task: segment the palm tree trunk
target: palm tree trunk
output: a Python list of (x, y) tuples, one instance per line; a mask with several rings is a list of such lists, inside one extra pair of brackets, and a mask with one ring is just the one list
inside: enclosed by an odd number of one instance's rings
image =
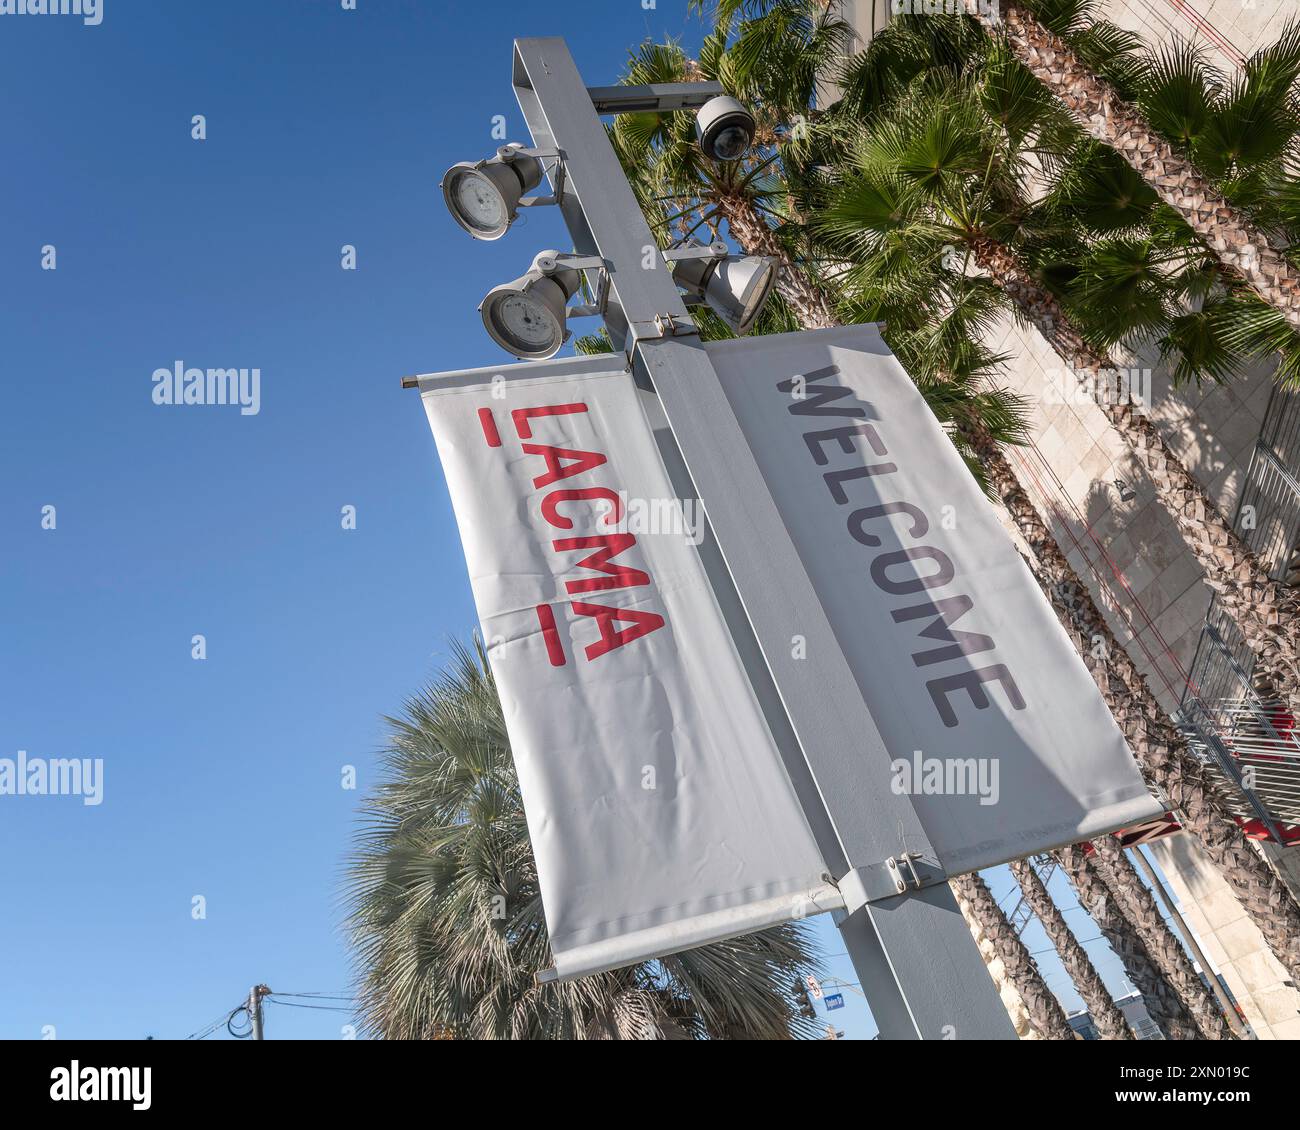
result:
[(983, 933), (991, 942), (1028, 1010), (1031, 1023), (1043, 1039), (1074, 1039), (1075, 1035), (1058, 1001), (1048, 988), (1034, 960), (977, 872), (949, 880), (955, 892), (966, 901)]
[(1124, 967), (1131, 982), (1143, 998), (1148, 1013), (1168, 1039), (1197, 1039), (1200, 1033), (1184, 1004), (1155, 963), (1133, 924), (1127, 917), (1101, 874), (1079, 845), (1071, 845), (1056, 852), (1057, 858), (1075, 890), (1081, 904), (1092, 917)]
[(1020, 484), (1006, 456), (986, 433), (971, 432), (968, 437), (991, 483), (1033, 553), (1040, 583), (1088, 668), (1135, 755), (1144, 777), (1167, 797), (1186, 829), (1197, 838), (1291, 977), (1300, 984), (1300, 905), (1246, 838), (1202, 764), (1188, 751), (1185, 740), (1163, 713), (1145, 679), (1114, 636), (1102, 614)]
[(1122, 100), (1109, 82), (1092, 72), (1069, 44), (1042, 24), (1025, 6), (1012, 0), (1001, 0), (1001, 22), (985, 6), (968, 2), (968, 8), (992, 35), (1001, 33), (1018, 60), (1065, 105), (1075, 119), (1091, 136), (1114, 148), (1169, 206), (1175, 209), (1222, 262), (1245, 278), (1263, 300), (1281, 312), (1291, 324), (1300, 327), (1300, 272), (1253, 222), (1216, 191), (1191, 163), (1151, 127), (1138, 109)]
[(1030, 908), (1044, 929), (1083, 1000), (1102, 1038), (1108, 1040), (1133, 1040), (1133, 1033), (1084, 949), (1072, 932), (1041, 879), (1029, 861), (1023, 859), (1011, 862), (1010, 867)]
[(1111, 888), (1121, 900), (1128, 915), (1136, 925), (1146, 945), (1187, 1007), (1203, 1037), (1212, 1040), (1230, 1040), (1235, 1038), (1205, 983), (1197, 973), (1178, 940), (1169, 928), (1149, 892), (1125, 856), (1117, 840), (1112, 835), (1103, 835), (1092, 842), (1101, 868)]
[(950, 884), (965, 922), (1016, 1033), (1018, 1039), (1037, 1040), (1042, 1038), (1030, 1020), (1028, 1010), (1022, 998), (1012, 982), (991, 940), (987, 938), (976, 919), (972, 908), (965, 898)]
[(1210, 498), (1166, 443), (1153, 423), (1130, 404), (1107, 403), (1105, 393), (1098, 394), (1103, 383), (1089, 377), (1119, 368), (1111, 358), (1088, 344), (1066, 317), (1055, 297), (1031, 275), (1011, 249), (994, 240), (978, 239), (971, 243), (974, 259), (1044, 337), (1078, 380), (1091, 385), (1098, 405), (1157, 487), (1157, 492), (1204, 571), (1207, 584), (1218, 594), (1222, 607), (1233, 617), (1277, 693), (1300, 713), (1300, 595), (1270, 578), (1260, 561), (1217, 510)]

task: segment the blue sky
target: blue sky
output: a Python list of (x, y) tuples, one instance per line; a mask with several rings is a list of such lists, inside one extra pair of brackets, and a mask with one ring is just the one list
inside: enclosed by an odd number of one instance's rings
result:
[[(510, 42), (517, 35), (563, 34), (592, 84), (615, 82), (629, 48), (647, 36), (700, 35), (682, 0), (568, 0), (564, 3), (362, 0), (349, 12), (336, 0), (108, 0), (98, 28), (71, 17), (0, 17), (0, 145), (10, 169), (0, 221), (0, 484), (0, 756), (103, 758), (104, 803), (88, 808), (74, 798), (0, 798), (0, 1037), (183, 1037), (234, 1006), (255, 981), (283, 992), (344, 992), (349, 981), (338, 894), (359, 794), (372, 785), (382, 719), (435, 670), (476, 621), (455, 527), (418, 396), (398, 388), (402, 374), (497, 363), (503, 357), (484, 335), (474, 307), (491, 285), (521, 273), (536, 249), (565, 243), (553, 209), (527, 212), (518, 238), (475, 245), (445, 215), (437, 183), (447, 165), (493, 151), (492, 117), (505, 115), (512, 138), (527, 139), (509, 84)], [(261, 410), (155, 406), (151, 373), (174, 364), (261, 369)], [(346, 1013), (271, 1007), (268, 1036), (338, 1038)], [(852, 991), (834, 1021), (856, 1037), (875, 1029)], [(355, 246), (359, 270), (340, 269), (343, 244)], [(193, 115), (206, 115), (207, 141), (190, 138)], [(346, 765), (357, 767), (358, 792), (340, 787)], [(341, 529), (341, 507), (356, 507), (357, 529)], [(42, 270), (43, 246), (56, 248), (57, 270)], [(207, 659), (190, 657), (195, 634), (206, 637)], [(44, 506), (56, 507), (57, 528), (41, 529)], [(830, 956), (830, 969), (852, 980), (847, 961)], [(195, 895), (206, 900), (206, 919), (190, 916)]]

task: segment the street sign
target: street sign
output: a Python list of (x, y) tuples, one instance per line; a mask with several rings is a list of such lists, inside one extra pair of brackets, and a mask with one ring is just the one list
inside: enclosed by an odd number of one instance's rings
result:
[(570, 977), (613, 968), (842, 906), (743, 668), (695, 548), (700, 527), (674, 494), (633, 381), (618, 359), (605, 355), (421, 377), (424, 404), (445, 472), (522, 791), (557, 976)]
[(1092, 837), (1162, 812), (1146, 790), (1132, 755), (1093, 680), (1002, 525), (920, 394), (871, 325), (709, 343), (707, 349), (725, 396), (781, 514), (885, 746), (883, 751), (844, 749), (868, 789), (909, 795), (923, 831), (947, 874), (963, 873)]
[(823, 993), (820, 983), (816, 977), (812, 975), (806, 975), (805, 982), (808, 988), (810, 997), (814, 1000), (822, 999)]
[(837, 993), (824, 996), (824, 1001), (827, 1012), (839, 1009), (844, 1008), (844, 999), (843, 994)]

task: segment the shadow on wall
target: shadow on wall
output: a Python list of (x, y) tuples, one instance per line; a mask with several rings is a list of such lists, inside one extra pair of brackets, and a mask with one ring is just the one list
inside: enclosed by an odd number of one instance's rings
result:
[(1247, 367), (1239, 377), (1221, 385), (1210, 381), (1174, 386), (1169, 366), (1161, 363), (1156, 343), (1148, 343), (1128, 355), (1130, 365), (1149, 376), (1152, 417), (1164, 437), (1194, 477), (1209, 491), (1219, 510), (1230, 518), (1239, 496), (1246, 463), (1258, 433), (1277, 365), (1271, 360), (1257, 362)]

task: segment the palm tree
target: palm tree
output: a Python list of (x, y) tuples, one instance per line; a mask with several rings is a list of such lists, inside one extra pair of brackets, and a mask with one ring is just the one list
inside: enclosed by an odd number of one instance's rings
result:
[(831, 170), (805, 206), (814, 215), (811, 226), (830, 256), (852, 265), (843, 276), (847, 287), (870, 290), (903, 282), (914, 287), (918, 270), (933, 276), (935, 263), (963, 273), (968, 260), (981, 270), (1019, 318), (1037, 329), (1062, 360), (1069, 376), (1086, 389), (1145, 470), (1225, 609), (1236, 621), (1277, 693), (1300, 710), (1300, 596), (1273, 579), (1170, 447), (1140, 406), (1110, 394), (1099, 376), (1123, 369), (1106, 350), (1092, 343), (1027, 257), (1058, 233), (1061, 209), (1057, 201), (1038, 206), (1026, 199), (1022, 186), (1030, 159), (1057, 167), (1068, 164), (1066, 139), (1049, 109), (1023, 98), (1016, 66), (996, 58), (976, 81), (935, 73), (909, 90), (866, 126), (836, 126), (846, 138), (844, 162)]
[(1180, 995), (1204, 1038), (1214, 1040), (1236, 1039), (1215, 1000), (1163, 918), (1150, 893), (1126, 858), (1117, 840), (1107, 834), (1091, 842), (1099, 862), (1112, 888), (1121, 899), (1130, 918), (1134, 921), (1148, 948)]
[[(819, 112), (814, 105), (817, 82), (837, 65), (854, 32), (822, 0), (722, 0), (716, 7), (716, 26), (693, 60), (676, 44), (642, 44), (631, 55), (622, 83), (643, 84), (719, 79), (754, 106), (758, 124), (755, 148), (740, 162), (722, 163), (706, 160), (696, 143), (692, 112), (621, 114), (610, 128), (610, 138), (645, 215), (663, 245), (707, 232), (714, 239), (727, 232), (747, 253), (774, 257), (781, 265), (777, 286), (783, 313), (793, 321), (782, 328), (825, 328), (843, 323), (836, 309), (844, 288), (835, 263), (825, 275), (819, 269), (807, 216), (798, 210), (794, 186), (802, 183), (822, 152), (809, 150)], [(940, 420), (950, 425), (970, 414), (980, 415), (1000, 438), (1010, 440), (1023, 433), (1020, 398), (997, 388), (982, 390), (950, 380), (922, 388)], [(964, 447), (963, 431), (951, 427), (954, 441), (978, 478), (979, 464)], [(706, 321), (706, 335), (727, 333), (698, 311)], [(894, 304), (903, 311), (913, 298), (904, 294)], [(692, 9), (703, 10), (706, 0), (691, 0)], [(742, 10), (759, 17), (736, 22)]]
[[(758, 122), (757, 145), (739, 162), (713, 162), (704, 156), (695, 142), (695, 120), (692, 112), (619, 115), (610, 135), (648, 218), (665, 241), (674, 235), (682, 240), (704, 229), (717, 236), (723, 223), (751, 254), (771, 256), (787, 267), (801, 257), (799, 224), (789, 223), (791, 199), (784, 177), (784, 159), (799, 125), (817, 114), (810, 104), (818, 80), (841, 56), (854, 35), (852, 28), (817, 0), (765, 0), (762, 20), (742, 23), (733, 43), (728, 40), (737, 5), (723, 1), (714, 32), (707, 37), (695, 61), (676, 44), (643, 44), (631, 57), (622, 82), (636, 84), (667, 83), (719, 79), (754, 106)], [(776, 288), (803, 324), (824, 327), (836, 324), (830, 304), (817, 279), (808, 272), (781, 271)], [(702, 9), (704, 0), (692, 0), (692, 8)]]
[[(1300, 328), (1300, 270), (1288, 260), (1281, 246), (1202, 174), (1193, 160), (1204, 151), (1184, 132), (1180, 148), (1159, 132), (1137, 106), (1125, 100), (1112, 82), (1098, 73), (1057, 29), (1081, 32), (1091, 6), (1085, 2), (1049, 4), (1053, 20), (1040, 20), (1036, 11), (1041, 5), (1020, 0), (1001, 0), (999, 16), (985, 5), (968, 2), (968, 9), (990, 33), (1006, 42), (1018, 60), (1066, 106), (1076, 121), (1094, 137), (1112, 147), (1198, 235), (1224, 265), (1243, 276), (1266, 303), (1281, 312), (1290, 324)], [(1231, 141), (1260, 145), (1259, 132), (1294, 117), (1294, 108), (1287, 103), (1300, 66), (1300, 24), (1291, 23), (1274, 49), (1256, 56), (1232, 105), (1240, 135)], [(1165, 122), (1176, 130), (1187, 122), (1189, 88), (1182, 84), (1163, 105)], [(1148, 81), (1147, 92), (1155, 95), (1160, 76), (1158, 67)], [(1165, 57), (1172, 62), (1186, 55), (1176, 50)], [(1113, 38), (1098, 45), (1115, 46)]]
[(954, 892), (967, 903), (984, 936), (988, 938), (1006, 968), (1012, 983), (1024, 1001), (1033, 1027), (1042, 1038), (1067, 1040), (1076, 1038), (1061, 1006), (1044, 981), (1035, 961), (978, 873), (970, 873), (949, 881)]
[(1042, 926), (1083, 1000), (1102, 1038), (1109, 1040), (1130, 1040), (1134, 1038), (1132, 1031), (1084, 949), (1072, 932), (1037, 872), (1027, 859), (1011, 862), (1010, 868), (1028, 905)]
[[(973, 391), (998, 360), (970, 342), (989, 314), (988, 288), (933, 270), (948, 244), (984, 245), (1010, 263), (990, 284), (1013, 299), (1019, 312), (1034, 311), (1044, 332), (1069, 337), (1065, 352), (1092, 350), (1066, 319), (1055, 296), (1023, 268), (1004, 240), (1017, 234), (1029, 210), (1010, 171), (1020, 147), (1058, 164), (1062, 183), (1085, 176), (1102, 184), (1101, 191), (1048, 199), (1042, 209), (1053, 232), (1058, 214), (1085, 206), (1118, 228), (1134, 225), (1130, 208), (1115, 202), (1135, 197), (1137, 188), (1090, 146), (1080, 152), (1020, 68), (994, 52), (977, 88), (953, 90), (947, 79), (966, 70), (971, 45), (945, 38), (944, 19), (929, 17), (891, 24), (867, 51), (873, 65), (851, 64), (848, 80), (854, 115), (871, 114), (871, 136), (850, 151), (860, 162), (834, 185), (814, 229), (844, 225), (839, 274), (814, 282), (806, 263), (787, 256), (783, 276), (809, 276), (801, 291), (816, 287), (824, 300), (834, 289), (857, 291), (855, 315), (886, 318), (888, 343), (934, 404), (934, 390), (959, 374), (969, 395), (964, 412), (955, 414), (968, 460), (991, 484), (1036, 555), (1044, 590), (1064, 620), (1147, 777), (1172, 803), (1219, 868), (1283, 965), (1300, 977), (1300, 906), (1249, 842), (1177, 729), (1171, 725), (1016, 478), (1000, 443), (1016, 437), (1014, 404), (1006, 399), (980, 404)], [(760, 103), (771, 74), (785, 75), (782, 21), (751, 21), (736, 36), (747, 52), (738, 62), (723, 47), (733, 4), (720, 10), (709, 64)], [(1175, 468), (1156, 430), (1129, 406), (1112, 405), (1115, 414), (1151, 455), (1147, 466), (1164, 466), (1181, 485), (1180, 514), (1193, 547), (1205, 546), (1207, 529), (1192, 519), (1218, 514), (1180, 463)], [(660, 168), (683, 168), (687, 158), (675, 154), (689, 141), (666, 134), (623, 157), (645, 199), (661, 181)], [(1250, 554), (1222, 520), (1206, 552)], [(785, 83), (770, 101), (786, 115), (813, 92)], [(798, 152), (788, 143), (779, 151), (782, 175), (803, 181)], [(684, 179), (673, 187), (684, 214), (701, 198)], [(794, 309), (804, 329), (824, 326), (830, 302), (810, 315)], [(725, 199), (702, 204), (710, 218), (727, 213)], [(800, 246), (793, 218), (781, 222), (789, 245)], [(988, 420), (1003, 420), (1002, 440), (986, 432)], [(1090, 368), (1116, 368), (1111, 359), (1093, 354)], [(767, 197), (781, 199), (781, 181), (771, 180)], [(1300, 626), (1290, 646), (1300, 646)]]
[(817, 1024), (797, 1015), (789, 988), (815, 965), (806, 928), (792, 924), (619, 970), (561, 983), (537, 984), (535, 975), (551, 963), (533, 856), (501, 707), (483, 647), (477, 640), (473, 648), (455, 646), (450, 666), (392, 720), (383, 760), (386, 778), (366, 803), (348, 878), (349, 922), (363, 1031), (378, 1037), (397, 1039), (504, 1039), (790, 1038), (816, 1035)]
[[(704, 225), (716, 234), (723, 220), (742, 248), (781, 260), (781, 288), (806, 329), (835, 325), (829, 282), (816, 268), (817, 254), (857, 265), (846, 281), (852, 286), (895, 284), (914, 267), (942, 260), (964, 273), (971, 262), (993, 279), (1016, 316), (1039, 329), (1075, 379), (1089, 392), (1143, 466), (1227, 611), (1239, 625), (1271, 690), (1300, 711), (1300, 595), (1274, 580), (1142, 411), (1108, 396), (1101, 375), (1122, 369), (1077, 321), (1088, 308), (1112, 321), (1128, 307), (1108, 297), (1067, 310), (1045, 281), (1032, 253), (1059, 236), (1060, 220), (1077, 200), (1032, 207), (1021, 188), (1029, 172), (1066, 168), (1096, 176), (1105, 166), (1081, 143), (1079, 131), (1038, 82), (1002, 45), (966, 32), (975, 26), (962, 17), (903, 17), (891, 22), (859, 57), (841, 65), (846, 29), (820, 0), (718, 0), (714, 28), (695, 62), (675, 46), (644, 46), (633, 56), (626, 82), (662, 82), (717, 77), (759, 109), (761, 143), (744, 163), (715, 164), (699, 154), (690, 114), (624, 116), (612, 135), (648, 214), (685, 235)], [(1209, 366), (1216, 376), (1229, 366), (1224, 351), (1264, 352), (1281, 347), (1289, 352), (1289, 371), (1300, 377), (1300, 339), (1260, 315), (1261, 305), (1236, 298), (1177, 317), (1162, 309), (1169, 323), (1165, 344), (1174, 355), (1188, 348), (1200, 356), (1180, 362), (1179, 372), (1199, 371), (1211, 343)], [(839, 71), (846, 95), (824, 112), (816, 107), (816, 75)], [(1172, 291), (1205, 284), (1186, 281), (1191, 269), (1165, 284)], [(826, 192), (823, 171), (849, 169)], [(1132, 196), (1132, 185), (1114, 184), (1116, 198)], [(1077, 240), (1067, 250), (1066, 261), (1079, 257)]]
[(1148, 1013), (1167, 1038), (1173, 1040), (1198, 1039), (1199, 1032), (1186, 1006), (1155, 963), (1133, 924), (1124, 913), (1111, 888), (1079, 844), (1057, 850), (1056, 857), (1075, 891), (1080, 903), (1088, 912), (1123, 965), (1130, 981), (1142, 997)]
[(1213, 861), (1276, 956), (1294, 977), (1300, 977), (1300, 906), (1269, 865), (1250, 844), (1202, 762), (1190, 752), (1182, 735), (1163, 713), (1147, 681), (1115, 637), (1103, 615), (1018, 480), (1006, 455), (992, 438), (973, 433), (970, 441), (990, 482), (1034, 556), (1034, 568), (1043, 589), (1091, 673), (1136, 758), (1146, 780), (1160, 791)]
[[(931, 399), (947, 376), (960, 373), (966, 390), (963, 411), (950, 414), (969, 465), (988, 476), (1047, 570), (1039, 577), (1084, 656), (1149, 778), (1173, 798), (1287, 968), (1300, 970), (1300, 911), (1265, 862), (1253, 851), (1176, 730), (1170, 726), (1016, 480), (997, 440), (980, 429), (979, 422), (1016, 416), (1014, 401), (1005, 394), (983, 405), (973, 393), (982, 375), (998, 361), (971, 341), (968, 334), (987, 314), (988, 285), (961, 275), (917, 280), (914, 263), (933, 263), (963, 223), (983, 221), (998, 235), (1014, 235), (1022, 221), (1012, 207), (999, 222), (996, 203), (1020, 200), (1015, 180), (1006, 175), (1006, 160), (991, 152), (980, 120), (964, 142), (961, 129), (947, 130), (943, 114), (934, 114), (930, 149), (923, 147), (891, 177), (879, 178), (879, 195), (866, 203), (882, 230), (879, 248), (865, 248), (856, 231), (837, 256), (833, 273), (817, 275), (804, 216), (789, 198), (790, 181), (808, 185), (809, 132), (805, 129), (802, 152), (792, 137), (764, 157), (763, 200), (788, 202), (762, 212), (785, 251), (782, 274), (797, 294), (818, 291), (819, 307), (793, 306), (802, 328), (822, 327), (838, 303), (856, 320), (885, 319), (887, 341)], [(651, 222), (678, 225), (682, 234), (698, 223), (719, 224), (728, 219), (729, 198), (681, 171), (701, 165), (687, 130), (641, 125), (614, 139)], [(968, 48), (945, 38), (937, 18), (892, 23), (865, 54), (850, 63), (846, 99), (855, 114), (872, 113), (874, 130), (892, 105), (912, 91), (935, 58), (946, 60), (953, 74), (961, 71)], [(976, 176), (975, 189), (955, 204), (953, 225), (916, 223), (913, 241), (896, 238), (916, 200), (924, 204), (927, 185), (909, 186), (907, 172), (924, 181), (924, 169), (936, 169), (935, 154), (953, 160), (958, 175)], [(1001, 65), (990, 70), (997, 80), (984, 90), (985, 101), (1024, 138), (1037, 132), (1049, 138), (1041, 152), (1051, 158), (1053, 127), (1033, 125), (1043, 109), (1014, 67)], [(727, 28), (721, 26), (701, 56), (712, 74), (724, 74), (753, 100), (763, 102), (760, 83), (725, 49)], [(765, 66), (757, 32), (749, 25), (737, 37), (747, 43), (749, 72), (761, 78), (780, 68)], [(1098, 659), (1094, 638), (1106, 641), (1117, 666)], [(791, 107), (799, 98), (786, 90), (770, 104)], [(693, 74), (678, 52), (675, 75)], [(633, 69), (628, 81), (649, 82), (651, 74)], [(971, 326), (959, 325), (952, 311), (967, 311)], [(955, 179), (940, 164), (935, 182)], [(739, 240), (747, 251), (771, 246)], [(782, 58), (779, 33), (771, 57)], [(1033, 279), (1034, 291), (1054, 297)], [(903, 44), (891, 50), (889, 36)], [(674, 210), (661, 219), (667, 201)]]

